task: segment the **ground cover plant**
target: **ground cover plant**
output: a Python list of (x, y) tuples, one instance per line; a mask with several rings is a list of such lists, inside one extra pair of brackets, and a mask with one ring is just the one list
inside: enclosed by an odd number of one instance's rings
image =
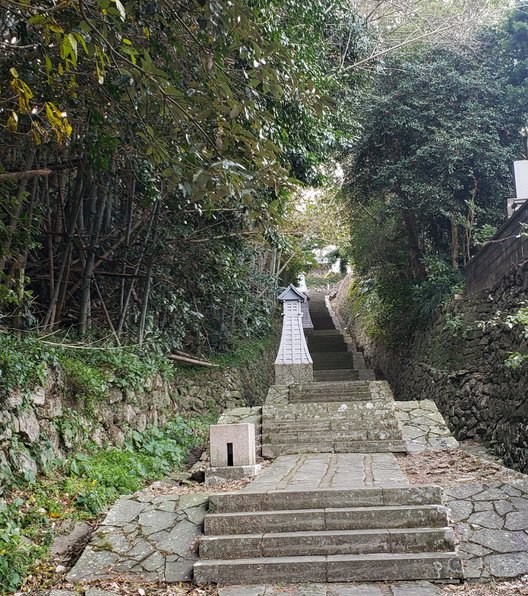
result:
[(23, 580), (45, 557), (53, 537), (52, 526), (69, 519), (95, 521), (100, 513), (122, 494), (129, 494), (138, 490), (149, 482), (163, 477), (178, 470), (184, 470), (189, 450), (199, 446), (205, 446), (208, 426), (213, 420), (205, 416), (191, 418), (176, 417), (163, 429), (152, 427), (141, 433), (135, 431), (130, 434), (123, 447), (114, 447), (103, 449), (92, 446), (74, 455), (60, 465), (56, 465), (46, 474), (38, 476), (33, 482), (16, 484), (0, 501), (0, 593), (9, 594), (19, 588)]

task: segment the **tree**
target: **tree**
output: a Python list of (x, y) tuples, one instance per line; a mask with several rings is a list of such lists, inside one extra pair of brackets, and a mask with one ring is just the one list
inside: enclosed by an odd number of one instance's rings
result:
[(347, 124), (356, 116), (346, 108), (362, 80), (354, 72), (339, 74), (340, 68), (361, 56), (362, 23), (347, 11), (347, 2), (277, 0), (270, 2), (239, 0), (223, 3), (188, 0), (169, 1), (67, 0), (58, 4), (50, 0), (30, 4), (1, 0), (0, 105), (0, 232), (1, 236), (0, 281), (6, 299), (0, 307), (10, 325), (75, 325), (83, 334), (98, 323), (122, 341), (162, 330), (172, 343), (224, 349), (229, 333), (246, 333), (263, 328), (245, 306), (253, 299), (255, 312), (269, 308), (272, 280), (276, 273), (276, 219), (297, 180), (318, 180), (326, 156), (349, 137)]
[[(359, 204), (373, 216), (362, 215), (354, 224), (353, 250), (355, 259), (363, 273), (374, 275), (381, 286), (399, 288), (405, 297), (400, 303), (409, 303), (409, 293), (421, 294), (416, 288), (428, 282), (441, 270), (449, 290), (455, 277), (446, 274), (440, 263), (446, 259), (454, 271), (467, 262), (475, 247), (475, 235), (481, 229), (498, 224), (504, 219), (505, 201), (511, 192), (511, 160), (519, 156), (522, 148), (519, 132), (524, 121), (524, 109), (508, 89), (505, 72), (498, 68), (502, 60), (494, 37), (487, 36), (487, 44), (482, 44), (479, 57), (444, 48), (424, 48), (412, 56), (394, 57), (379, 80), (366, 111), (363, 136), (347, 167), (348, 179), (346, 190), (352, 205)], [(379, 255), (378, 264), (371, 264), (375, 254)], [(380, 236), (394, 239), (387, 244)], [(436, 298), (443, 298), (435, 285)], [(402, 283), (394, 284), (397, 277)]]

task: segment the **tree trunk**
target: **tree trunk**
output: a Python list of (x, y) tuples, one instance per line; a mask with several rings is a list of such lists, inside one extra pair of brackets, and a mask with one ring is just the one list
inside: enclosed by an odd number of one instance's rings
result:
[(426, 276), (426, 270), (423, 261), (423, 254), (420, 243), (415, 214), (413, 210), (409, 209), (405, 209), (402, 214), (403, 216), (409, 244), (411, 265), (413, 276), (418, 279), (424, 279)]
[(458, 270), (459, 241), (459, 234), (458, 225), (456, 220), (456, 216), (455, 212), (451, 212), (451, 240), (450, 244), (451, 260), (451, 265), (453, 270)]
[(159, 218), (162, 200), (158, 198), (154, 213), (153, 234), (153, 240), (152, 244), (153, 250), (150, 256), (145, 278), (145, 282), (142, 306), (139, 325), (138, 336), (138, 343), (142, 345), (144, 338), (146, 319), (148, 309), (148, 305), (151, 286), (152, 274), (154, 259), (155, 248), (157, 237)]

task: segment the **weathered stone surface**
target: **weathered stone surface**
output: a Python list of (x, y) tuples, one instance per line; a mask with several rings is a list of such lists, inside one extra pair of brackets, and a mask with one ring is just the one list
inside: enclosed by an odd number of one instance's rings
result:
[(39, 439), (40, 431), (39, 423), (35, 413), (32, 409), (25, 409), (19, 413), (18, 417), (14, 421), (15, 431), (25, 436), (30, 443), (34, 443)]
[(518, 511), (507, 513), (505, 523), (505, 528), (509, 530), (528, 530), (528, 510), (523, 509)]
[(460, 500), (462, 501), (449, 501), (448, 505), (453, 521), (457, 523), (468, 518), (471, 514), (473, 510), (473, 504), (469, 501)]
[(473, 514), (467, 519), (468, 523), (474, 526), (478, 526), (483, 527), (489, 529), (499, 529), (503, 527), (504, 523), (504, 519), (499, 515), (493, 511), (482, 511)]
[(50, 555), (57, 557), (62, 557), (66, 555), (75, 547), (79, 544), (87, 540), (92, 530), (91, 526), (84, 522), (77, 522), (71, 531), (64, 535), (58, 535), (54, 540), (50, 548)]
[(80, 558), (70, 572), (66, 576), (67, 581), (71, 582), (86, 581), (98, 579), (106, 579), (112, 576), (112, 569), (119, 560), (119, 555), (110, 551), (97, 551), (88, 546), (84, 551)]
[(528, 536), (523, 532), (511, 532), (500, 530), (489, 530), (479, 530), (473, 533), (471, 537), (471, 541), (488, 548), (493, 551), (501, 553), (510, 553), (518, 551), (528, 551)]
[(95, 588), (87, 588), (85, 591), (84, 596), (115, 596), (115, 593)]
[(135, 497), (121, 498), (113, 507), (77, 563), (68, 576), (71, 581), (83, 581), (100, 578), (112, 578), (117, 572), (129, 576), (140, 575), (149, 581), (159, 581), (173, 583), (188, 581), (192, 578), (192, 567), (197, 558), (196, 549), (207, 508), (208, 494), (191, 494), (180, 497), (174, 495), (160, 496), (144, 493)]
[(396, 410), (396, 416), (402, 425), (403, 437), (408, 443), (408, 448), (410, 452), (418, 452), (426, 449), (433, 450), (444, 450), (458, 448), (458, 443), (451, 433), (444, 420), (433, 401), (429, 400), (421, 400), (423, 401), (395, 402)]
[(123, 526), (132, 521), (145, 509), (146, 505), (131, 499), (121, 498), (115, 504), (107, 515), (104, 521), (104, 525)]
[(528, 573), (528, 552), (516, 552), (518, 553), (513, 553), (498, 555), (488, 555), (484, 560), (487, 565), (489, 565), (491, 573), (494, 577), (509, 578), (520, 576)]
[(390, 587), (391, 588), (393, 596), (441, 596), (442, 590), (438, 587), (428, 582), (416, 581), (418, 582), (401, 582)]

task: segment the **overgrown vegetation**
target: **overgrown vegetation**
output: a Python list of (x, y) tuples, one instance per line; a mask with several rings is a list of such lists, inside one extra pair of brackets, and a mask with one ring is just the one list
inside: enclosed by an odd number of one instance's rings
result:
[(148, 379), (158, 374), (169, 380), (174, 376), (175, 366), (164, 356), (151, 346), (141, 348), (132, 346), (120, 348), (104, 347), (96, 343), (92, 345), (64, 343), (57, 336), (44, 338), (31, 333), (26, 333), (19, 337), (8, 332), (0, 331), (0, 397), (6, 397), (11, 390), (26, 392), (37, 386), (46, 384), (50, 369), (56, 369), (64, 379), (64, 384), (78, 400), (103, 398), (110, 387), (140, 389)]
[(504, 220), (506, 199), (512, 195), (510, 167), (513, 159), (522, 159), (524, 150), (521, 132), (528, 122), (528, 107), (523, 97), (526, 90), (526, 55), (527, 9), (521, 5), (499, 27), (473, 32), (473, 51), (457, 44), (425, 45), (389, 57), (364, 110), (364, 132), (346, 167), (347, 177), (344, 192), (350, 208), (352, 223), (350, 255), (358, 275), (366, 281), (361, 290), (372, 294), (368, 307), (371, 327), (391, 341), (400, 341), (408, 337), (416, 325), (432, 316), (438, 306), (460, 289), (463, 268), (475, 251)]
[(29, 486), (25, 485), (15, 489), (0, 502), (0, 593), (6, 594), (14, 592), (35, 563), (44, 557), (51, 542), (51, 525), (70, 519), (92, 519), (122, 494), (128, 494), (139, 489), (149, 481), (160, 478), (176, 470), (183, 469), (188, 451), (196, 446), (205, 445), (208, 425), (213, 421), (204, 416), (193, 418), (176, 417), (163, 429), (153, 427), (142, 433), (136, 431), (131, 434), (122, 448), (99, 449), (94, 446), (86, 452), (76, 454), (44, 476), (40, 476)]
[(295, 2), (289, 0), (214, 2), (184, 0), (149, 3), (68, 0), (58, 5), (50, 0), (27, 4), (4, 0), (0, 20), (1, 45), (0, 60), (0, 314), (3, 324), (17, 328), (70, 328), (84, 337), (102, 327), (115, 343), (143, 343), (152, 339), (165, 346), (195, 353), (228, 352), (240, 338), (267, 333), (278, 280), (288, 274), (284, 266), (297, 250), (282, 224), (291, 192), (300, 181), (319, 183), (324, 179), (324, 160), (355, 134), (355, 115), (351, 102), (368, 73), (347, 68), (369, 51), (371, 40), (363, 19), (344, 0)]

